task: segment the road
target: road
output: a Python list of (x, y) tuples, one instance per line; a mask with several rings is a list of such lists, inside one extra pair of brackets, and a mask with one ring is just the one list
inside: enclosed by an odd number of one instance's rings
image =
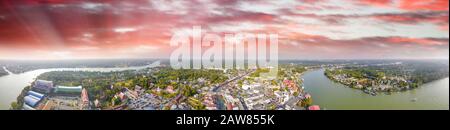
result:
[(246, 76), (256, 71), (254, 70), (251, 71), (246, 73), (246, 74), (235, 77), (232, 79), (228, 80), (225, 82), (215, 87), (212, 91), (214, 92), (218, 92), (219, 89), (224, 86), (229, 84), (230, 83), (239, 80), (237, 79), (241, 79), (241, 78)]

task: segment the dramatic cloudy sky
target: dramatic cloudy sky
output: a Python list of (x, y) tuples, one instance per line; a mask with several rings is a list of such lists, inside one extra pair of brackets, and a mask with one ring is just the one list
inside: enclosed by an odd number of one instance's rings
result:
[(338, 59), (349, 58), (354, 59), (413, 58), (426, 59), (430, 58), (448, 59), (449, 51), (449, 0), (244, 0), (240, 1), (236, 0), (119, 0), (1, 0), (0, 5), (0, 59), (60, 59), (83, 58), (159, 58), (169, 57), (174, 48), (169, 46), (169, 40), (174, 33), (189, 31), (195, 25), (202, 26), (203, 31), (220, 34), (241, 32), (262, 33), (279, 33), (280, 53), (280, 58), (313, 59)]

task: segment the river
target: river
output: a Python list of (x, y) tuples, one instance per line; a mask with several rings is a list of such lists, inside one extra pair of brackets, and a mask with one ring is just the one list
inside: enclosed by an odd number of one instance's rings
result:
[[(364, 93), (362, 91), (350, 88), (338, 83), (336, 83), (328, 79), (324, 74), (324, 69), (323, 69), (306, 72), (303, 76), (305, 90), (312, 94), (313, 104), (320, 105), (321, 109), (334, 110), (405, 110), (432, 110), (436, 109), (441, 110), (449, 110), (449, 78), (440, 79), (423, 85), (416, 89), (408, 91), (393, 93), (390, 95), (380, 94), (376, 96), (372, 96)], [(416, 101), (411, 101), (416, 98)]]
[(40, 69), (19, 74), (13, 74), (11, 73), (3, 67), (1, 68), (4, 69), (11, 74), (4, 76), (0, 77), (0, 110), (10, 109), (10, 103), (17, 100), (16, 99), (17, 97), (21, 92), (23, 88), (31, 84), (35, 79), (35, 78), (41, 74), (48, 72), (57, 71), (83, 71), (106, 72), (117, 71), (132, 70), (136, 70), (143, 69), (151, 67), (159, 66), (160, 62), (159, 63), (158, 61), (146, 66), (124, 67), (108, 68), (60, 68), (44, 69)]
[[(319, 105), (323, 108), (330, 110), (342, 110), (356, 110), (395, 109), (407, 110), (410, 109), (440, 109), (449, 110), (449, 78), (446, 78), (425, 84), (419, 88), (410, 91), (394, 93), (390, 95), (379, 94), (378, 96), (373, 96), (366, 94), (359, 90), (349, 88), (338, 83), (333, 82), (323, 75), (324, 69), (306, 72), (303, 76), (305, 90), (311, 94), (313, 98), (313, 103)], [(130, 70), (134, 70), (157, 66), (160, 63), (155, 63), (150, 65), (137, 67), (115, 68), (68, 68), (46, 69), (41, 69), (18, 74), (11, 74), (0, 77), (0, 109), (9, 109), (11, 102), (15, 101), (17, 97), (25, 86), (29, 85), (40, 74), (53, 71), (93, 71), (104, 72)], [(415, 102), (410, 101), (415, 98)]]

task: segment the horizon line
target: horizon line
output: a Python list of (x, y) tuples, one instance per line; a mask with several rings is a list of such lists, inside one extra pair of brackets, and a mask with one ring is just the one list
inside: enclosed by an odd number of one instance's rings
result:
[[(283, 59), (278, 59), (278, 61), (287, 61), (291, 60), (304, 61), (323, 61), (342, 60), (449, 60), (449, 58), (320, 58), (314, 59), (298, 58), (281, 58)], [(0, 58), (0, 61), (69, 61), (92, 60), (171, 60), (168, 58), (85, 58), (65, 59), (6, 59)], [(198, 59), (190, 59), (193, 60), (200, 60)], [(238, 60), (236, 59), (231, 59), (234, 60)]]

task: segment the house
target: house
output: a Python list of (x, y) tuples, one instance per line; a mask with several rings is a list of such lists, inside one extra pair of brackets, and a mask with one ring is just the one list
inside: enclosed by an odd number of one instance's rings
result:
[(98, 108), (100, 107), (100, 103), (98, 99), (97, 98), (94, 102), (95, 107)]

